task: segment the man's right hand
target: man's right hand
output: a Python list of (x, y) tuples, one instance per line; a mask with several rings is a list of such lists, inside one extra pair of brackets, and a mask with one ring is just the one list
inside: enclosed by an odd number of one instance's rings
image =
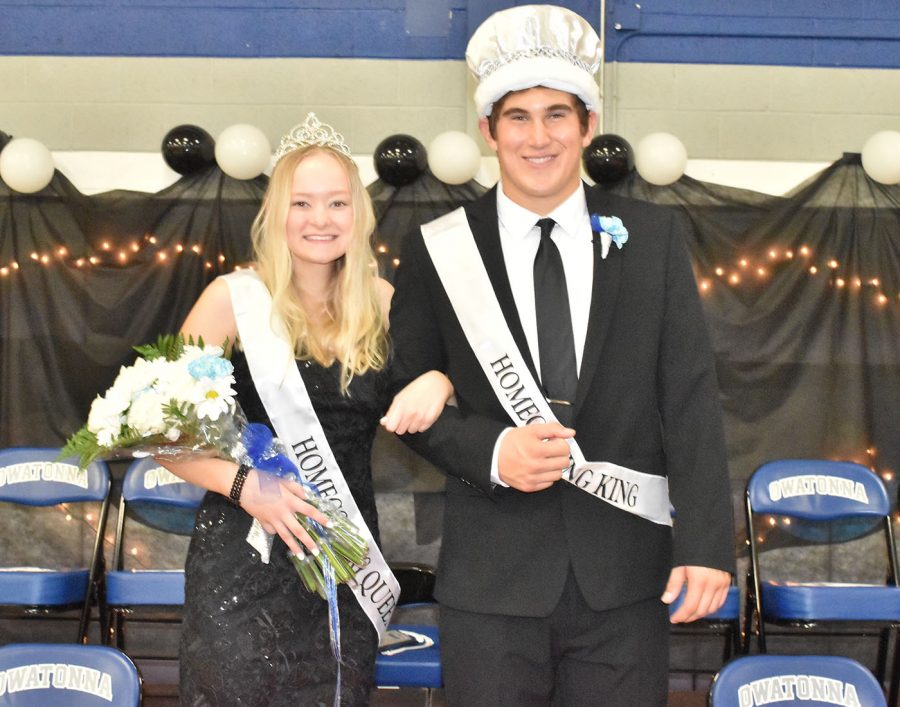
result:
[(501, 441), (498, 456), (498, 472), (500, 479), (511, 487), (523, 492), (529, 493), (544, 490), (561, 479), (564, 471), (568, 469), (570, 462), (568, 445), (566, 439), (574, 437), (575, 431), (556, 422), (526, 425), (509, 430)]

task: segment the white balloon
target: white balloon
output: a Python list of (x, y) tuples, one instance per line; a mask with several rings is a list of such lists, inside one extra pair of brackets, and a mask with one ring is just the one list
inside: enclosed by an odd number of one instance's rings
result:
[(464, 132), (451, 130), (440, 134), (434, 138), (427, 149), (429, 167), (434, 176), (443, 182), (452, 185), (462, 184), (472, 179), (478, 172), (481, 165), (481, 154), (478, 146), (474, 139)]
[(685, 147), (679, 139), (670, 133), (658, 132), (649, 134), (640, 140), (635, 147), (635, 167), (640, 176), (648, 182), (655, 185), (663, 186), (676, 182), (684, 173), (687, 162), (687, 152)]
[(42, 190), (49, 184), (53, 177), (55, 168), (52, 156), (48, 148), (40, 142), (31, 138), (13, 138), (0, 153), (0, 177), (9, 187), (18, 192), (25, 193), (34, 193)]
[(216, 140), (215, 151), (215, 158), (221, 170), (235, 179), (246, 180), (257, 177), (268, 167), (271, 157), (271, 146), (266, 136), (260, 129), (248, 124), (234, 124), (223, 130)]
[(891, 185), (900, 183), (900, 132), (888, 130), (873, 134), (865, 143), (862, 149), (862, 166), (870, 178), (882, 184)]

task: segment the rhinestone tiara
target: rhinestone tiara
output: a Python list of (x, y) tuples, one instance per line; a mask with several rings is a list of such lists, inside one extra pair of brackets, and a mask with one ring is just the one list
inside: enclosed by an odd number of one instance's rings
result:
[(349, 157), (352, 156), (350, 150), (344, 141), (344, 137), (329, 125), (321, 122), (314, 113), (310, 111), (303, 122), (293, 127), (287, 134), (283, 136), (274, 157), (276, 163), (285, 155), (295, 150), (312, 145), (331, 148), (340, 152)]

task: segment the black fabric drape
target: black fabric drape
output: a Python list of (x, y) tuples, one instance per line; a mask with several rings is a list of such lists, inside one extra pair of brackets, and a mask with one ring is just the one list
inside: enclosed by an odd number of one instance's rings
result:
[(0, 278), (0, 396), (0, 446), (57, 446), (84, 423), (91, 401), (111, 384), (121, 365), (133, 361), (131, 346), (155, 340), (157, 334), (176, 331), (203, 288), (216, 276), (249, 259), (249, 226), (257, 211), (266, 182), (264, 176), (248, 182), (232, 180), (215, 167), (187, 178), (156, 194), (118, 191), (92, 196), (83, 195), (58, 171), (49, 186), (35, 195), (16, 194), (0, 182), (0, 265), (7, 273)]
[(892, 498), (896, 498), (900, 456), (900, 321), (900, 186), (883, 186), (866, 177), (858, 154), (848, 154), (782, 199), (703, 183), (685, 177), (667, 188), (648, 185), (635, 175), (614, 188), (618, 192), (669, 206), (682, 212), (692, 223), (690, 246), (714, 344), (728, 440), (730, 469), (737, 497), (751, 472), (766, 460), (783, 457), (852, 459), (871, 467), (885, 478)]
[[(900, 186), (882, 186), (868, 179), (857, 155), (847, 155), (784, 198), (699, 182), (687, 177), (668, 187), (653, 187), (634, 174), (612, 188), (618, 193), (669, 206), (690, 221), (689, 244), (716, 352), (729, 448), (730, 471), (737, 496), (754, 467), (775, 457), (827, 457), (860, 460), (884, 475), (894, 496), (900, 464), (900, 326)], [(0, 445), (58, 445), (83, 423), (91, 400), (111, 383), (120, 365), (133, 359), (130, 347), (176, 329), (207, 282), (250, 258), (249, 229), (266, 184), (265, 176), (249, 182), (232, 180), (213, 167), (155, 194), (118, 191), (94, 196), (81, 195), (60, 173), (39, 195), (17, 195), (0, 182), (0, 269), (0, 386)], [(485, 192), (476, 182), (450, 188), (426, 172), (413, 184), (396, 188), (377, 181), (369, 187), (379, 221), (376, 242), (382, 274), (391, 280), (401, 239), (415, 227)]]
[(430, 221), (486, 193), (486, 188), (473, 181), (458, 185), (448, 185), (437, 179), (427, 170), (409, 185), (397, 187), (388, 184), (379, 179), (368, 187), (378, 223), (375, 236), (376, 253), (380, 275), (393, 284), (396, 267), (395, 260), (401, 251), (403, 238), (422, 224)]

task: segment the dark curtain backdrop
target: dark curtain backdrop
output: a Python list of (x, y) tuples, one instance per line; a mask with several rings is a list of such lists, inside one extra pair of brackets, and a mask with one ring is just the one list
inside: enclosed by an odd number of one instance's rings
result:
[[(690, 248), (716, 351), (735, 493), (757, 465), (772, 457), (826, 457), (859, 460), (883, 474), (896, 496), (895, 474), (900, 472), (900, 186), (882, 186), (866, 178), (858, 155), (847, 155), (784, 198), (699, 182), (685, 177), (669, 187), (653, 187), (634, 174), (613, 187), (614, 191), (673, 208), (691, 222)], [(116, 191), (91, 197), (80, 194), (60, 173), (40, 195), (17, 195), (0, 182), (0, 269), (0, 308), (0, 445), (60, 445), (85, 419), (91, 400), (111, 383), (120, 365), (134, 359), (130, 347), (177, 328), (199, 293), (212, 278), (249, 259), (249, 227), (266, 185), (265, 176), (249, 182), (231, 180), (214, 166), (155, 194)], [(411, 185), (397, 188), (377, 181), (369, 187), (380, 223), (375, 243), (383, 275), (391, 279), (400, 238), (417, 225), (484, 193), (475, 182), (451, 188), (426, 173)], [(410, 458), (387, 444), (406, 465)]]
[(92, 196), (83, 195), (58, 171), (48, 187), (36, 195), (16, 194), (0, 181), (0, 268), (7, 268), (7, 275), (0, 277), (0, 446), (57, 446), (84, 423), (91, 401), (112, 383), (120, 366), (135, 359), (131, 346), (155, 340), (157, 334), (176, 331), (207, 282), (249, 259), (249, 226), (257, 211), (267, 180), (237, 181), (212, 168), (181, 180), (157, 194), (118, 191)]
[(881, 473), (895, 499), (900, 465), (900, 208), (900, 186), (883, 186), (867, 178), (858, 154), (848, 154), (784, 198), (707, 184), (685, 177), (669, 187), (654, 187), (634, 176), (614, 188), (618, 192), (678, 209), (691, 221), (693, 236), (689, 244), (714, 343), (728, 439), (730, 471), (738, 492), (751, 472), (765, 460), (782, 457), (819, 457), (856, 460)]
[(463, 203), (473, 200), (486, 192), (486, 188), (474, 181), (459, 185), (448, 185), (435, 178), (428, 169), (415, 181), (409, 185), (398, 187), (388, 184), (379, 179), (368, 187), (378, 223), (375, 235), (375, 248), (381, 276), (393, 284), (402, 238), (421, 225), (456, 208)]

